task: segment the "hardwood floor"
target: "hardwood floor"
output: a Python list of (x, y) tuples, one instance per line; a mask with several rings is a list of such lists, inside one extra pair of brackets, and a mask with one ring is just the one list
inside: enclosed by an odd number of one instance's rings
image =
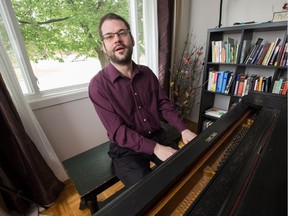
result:
[[(84, 210), (80, 210), (79, 207), (80, 201), (80, 197), (76, 189), (70, 180), (69, 180), (65, 182), (66, 185), (64, 189), (59, 197), (52, 206), (40, 212), (40, 214), (44, 215), (55, 216), (91, 216), (90, 210), (88, 208)], [(99, 201), (103, 201), (123, 187), (123, 183), (119, 182), (114, 185), (105, 191), (100, 194), (99, 193), (98, 199)]]

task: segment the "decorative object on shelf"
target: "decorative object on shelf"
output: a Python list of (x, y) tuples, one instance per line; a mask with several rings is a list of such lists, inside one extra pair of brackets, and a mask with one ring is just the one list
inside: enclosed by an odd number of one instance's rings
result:
[(176, 108), (180, 113), (182, 118), (189, 117), (192, 111), (195, 101), (196, 97), (200, 91), (202, 86), (200, 83), (201, 76), (203, 72), (204, 67), (203, 46), (199, 46), (191, 41), (196, 38), (191, 33), (187, 38), (183, 52), (180, 60), (178, 64), (174, 65), (174, 69), (171, 73), (170, 82), (170, 99), (174, 104)]
[(274, 12), (273, 16), (273, 20), (271, 21), (275, 22), (284, 21), (288, 21), (288, 3), (284, 3), (283, 8), (282, 6), (283, 11), (278, 12)]
[(288, 12), (286, 11), (283, 11), (279, 12), (274, 12), (273, 18), (273, 22), (286, 21), (288, 21)]

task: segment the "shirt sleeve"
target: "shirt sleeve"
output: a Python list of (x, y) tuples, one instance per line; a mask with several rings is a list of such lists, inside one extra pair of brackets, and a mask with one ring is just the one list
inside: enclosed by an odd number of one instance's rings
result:
[(106, 95), (101, 84), (98, 80), (93, 78), (90, 83), (89, 88), (89, 96), (102, 123), (107, 131), (110, 141), (122, 147), (130, 148), (137, 152), (141, 152), (149, 154), (153, 154), (156, 142), (147, 138), (146, 138), (135, 131), (127, 127), (123, 122), (121, 118), (115, 111), (112, 105)]

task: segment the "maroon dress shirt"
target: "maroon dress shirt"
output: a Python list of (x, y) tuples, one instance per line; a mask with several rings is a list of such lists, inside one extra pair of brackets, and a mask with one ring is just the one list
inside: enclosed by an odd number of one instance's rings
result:
[(180, 132), (187, 128), (181, 119), (178, 111), (176, 111), (166, 95), (161, 89), (157, 78), (150, 68), (142, 65), (136, 65), (133, 61), (133, 71), (130, 79), (121, 75), (120, 73), (111, 63), (92, 78), (89, 85), (89, 96), (92, 101), (98, 115), (107, 131), (108, 137), (112, 143), (118, 144), (119, 146), (132, 149), (137, 152), (141, 152), (149, 154), (153, 154), (154, 149), (156, 142), (147, 138), (152, 133), (160, 128), (160, 120), (161, 116), (174, 126)]

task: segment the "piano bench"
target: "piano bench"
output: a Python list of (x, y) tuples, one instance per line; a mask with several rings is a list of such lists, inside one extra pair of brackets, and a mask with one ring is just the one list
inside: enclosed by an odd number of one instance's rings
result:
[[(79, 209), (83, 210), (88, 207), (89, 207), (92, 215), (98, 210), (110, 201), (116, 196), (120, 194), (125, 188), (125, 187), (101, 203), (97, 201), (97, 196), (102, 192), (110, 187), (120, 180), (114, 175), (112, 168), (112, 161), (108, 154), (109, 146), (110, 142), (109, 141), (95, 147), (70, 158), (62, 162), (70, 179), (79, 193), (81, 200)], [(165, 130), (167, 138), (178, 143), (181, 139), (181, 135), (176, 129), (165, 123), (161, 123), (161, 127)]]
[(79, 154), (62, 162), (70, 179), (74, 185), (80, 196), (80, 205), (79, 209), (83, 210), (89, 206), (92, 216), (100, 207), (99, 205), (103, 206), (106, 202), (104, 201), (100, 203), (97, 202), (97, 196), (102, 192), (110, 187), (119, 181), (119, 180), (114, 174), (112, 170), (112, 163), (111, 159), (107, 153), (109, 148), (110, 142), (108, 141), (93, 148)]

